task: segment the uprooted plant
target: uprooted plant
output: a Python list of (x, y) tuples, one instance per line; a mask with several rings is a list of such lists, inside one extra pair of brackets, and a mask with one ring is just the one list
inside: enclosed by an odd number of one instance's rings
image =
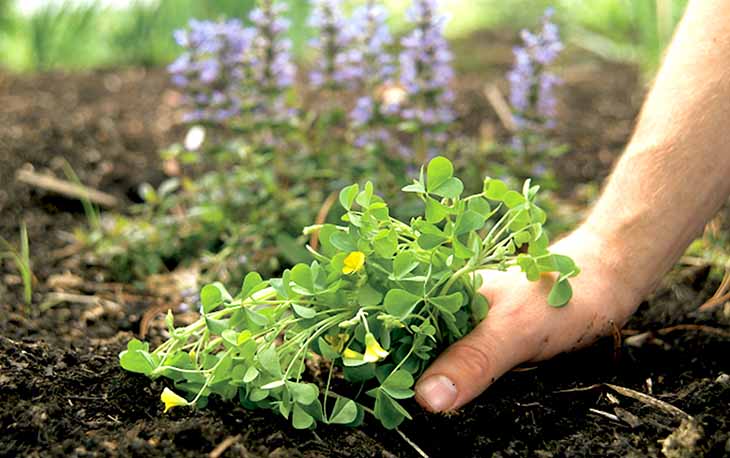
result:
[[(148, 344), (133, 339), (119, 356), (124, 369), (154, 378), (165, 377), (173, 381), (174, 391), (166, 387), (161, 396), (166, 411), (173, 406), (204, 406), (213, 393), (224, 399), (237, 399), (246, 408), (269, 408), (290, 419), (296, 428), (311, 428), (317, 423), (358, 425), (368, 411), (387, 428), (396, 428), (409, 414), (399, 401), (412, 397), (414, 381), (445, 345), (462, 337), (487, 315), (488, 304), (479, 291), (483, 281), (478, 271), (519, 267), (530, 281), (537, 280), (544, 272), (557, 274), (547, 302), (556, 307), (565, 305), (573, 294), (568, 280), (580, 271), (570, 258), (548, 252), (548, 239), (542, 228), (547, 216), (534, 202), (539, 188), (526, 182), (521, 193), (510, 189), (500, 180), (485, 178), (482, 192), (463, 198), (463, 183), (454, 176), (451, 161), (437, 156), (404, 191), (418, 195), (426, 212), (406, 223), (391, 217), (388, 205), (376, 195), (370, 181), (362, 189), (356, 184), (342, 189), (339, 201), (346, 212), (339, 226), (326, 224), (306, 228), (304, 232), (318, 231), (319, 251), (309, 247), (314, 260), (309, 264), (299, 263), (279, 277), (265, 280), (257, 273), (247, 274), (235, 298), (219, 283), (209, 284), (201, 290), (201, 317), (193, 324), (176, 328), (171, 312), (166, 319), (170, 338), (151, 352)], [(306, 369), (306, 360), (319, 360), (329, 373), (313, 383)]]

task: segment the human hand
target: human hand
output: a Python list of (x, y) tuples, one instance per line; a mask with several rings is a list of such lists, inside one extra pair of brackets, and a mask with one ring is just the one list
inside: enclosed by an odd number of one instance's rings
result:
[(598, 338), (611, 332), (614, 323), (620, 327), (635, 310), (641, 299), (637, 288), (628, 285), (636, 283), (627, 281), (627, 272), (619, 269), (619, 261), (623, 260), (620, 250), (603, 243), (601, 239), (587, 230), (579, 229), (553, 246), (551, 252), (571, 256), (582, 271), (572, 282), (574, 296), (564, 308), (552, 308), (546, 302), (554, 278), (545, 276), (536, 282), (529, 282), (519, 270), (503, 272), (486, 271), (482, 273), (484, 284), (480, 292), (489, 300), (490, 308), (487, 317), (471, 333), (449, 347), (423, 374), (416, 385), (416, 400), (425, 408), (433, 412), (444, 412), (458, 409), (475, 398), (502, 375), (521, 363), (548, 359), (558, 354), (588, 345)]

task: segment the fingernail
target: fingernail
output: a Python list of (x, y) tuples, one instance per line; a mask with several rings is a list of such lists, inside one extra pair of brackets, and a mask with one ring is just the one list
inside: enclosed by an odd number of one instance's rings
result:
[(458, 393), (455, 384), (447, 377), (443, 375), (435, 375), (427, 378), (417, 384), (416, 391), (417, 397), (427, 404), (429, 409), (434, 412), (440, 412), (448, 410), (455, 403)]

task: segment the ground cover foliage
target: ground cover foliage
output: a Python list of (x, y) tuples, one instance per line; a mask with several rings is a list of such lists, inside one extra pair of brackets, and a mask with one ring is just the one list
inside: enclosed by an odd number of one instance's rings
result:
[[(452, 162), (439, 156), (430, 161), (418, 180), (403, 190), (417, 194), (425, 204), (425, 214), (406, 223), (390, 216), (388, 204), (376, 195), (371, 181), (361, 191), (357, 184), (344, 188), (339, 195), (345, 226), (321, 225), (317, 227), (320, 251), (311, 250), (315, 260), (310, 264), (298, 263), (278, 278), (264, 280), (257, 272), (247, 274), (235, 299), (220, 282), (207, 285), (201, 291), (201, 318), (190, 326), (175, 328), (172, 313), (167, 318), (170, 339), (151, 352), (148, 345), (134, 339), (120, 355), (121, 367), (156, 378), (163, 375), (175, 381), (175, 387), (194, 395), (191, 401), (166, 389), (160, 397), (167, 407), (205, 404), (212, 393), (227, 399), (239, 398), (242, 406), (276, 409), (298, 429), (307, 429), (319, 422), (360, 426), (366, 410), (392, 429), (411, 416), (397, 401), (412, 397), (414, 381), (444, 347), (465, 335), (488, 314), (488, 303), (479, 292), (481, 277), (475, 272), (520, 267), (530, 281), (537, 281), (544, 272), (558, 275), (547, 302), (556, 308), (568, 304), (572, 291), (568, 280), (580, 271), (569, 257), (548, 253), (548, 239), (543, 229), (546, 215), (534, 202), (538, 187), (525, 183), (522, 193), (509, 190), (502, 181), (486, 178), (481, 193), (463, 197), (463, 183), (454, 175)], [(330, 386), (335, 369), (344, 369), (344, 378), (375, 399), (373, 406), (332, 392)], [(327, 383), (321, 394), (318, 385), (302, 382), (308, 361), (319, 357), (330, 363)], [(331, 412), (327, 406), (328, 396), (333, 404)]]

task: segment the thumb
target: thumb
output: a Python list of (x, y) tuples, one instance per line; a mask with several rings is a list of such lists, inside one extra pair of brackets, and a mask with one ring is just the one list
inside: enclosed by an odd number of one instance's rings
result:
[(513, 325), (506, 323), (499, 316), (489, 317), (469, 334), (453, 344), (432, 363), (419, 380), (415, 388), (417, 401), (425, 408), (433, 412), (443, 412), (457, 409), (474, 399), (498, 378), (518, 364), (530, 359), (533, 355), (527, 351), (528, 346), (518, 337), (518, 333), (505, 332), (514, 329)]
[[(453, 344), (435, 360), (420, 378), (415, 388), (417, 401), (425, 408), (433, 412), (443, 412), (457, 409), (474, 399), (498, 378), (517, 365), (535, 357), (539, 346), (535, 340), (540, 338), (535, 334), (535, 317), (531, 317), (524, 303), (513, 307), (504, 303), (498, 304), (492, 301), (493, 297), (488, 297), (495, 306), (491, 308), (486, 318), (469, 334)], [(483, 290), (487, 296), (494, 296)]]

